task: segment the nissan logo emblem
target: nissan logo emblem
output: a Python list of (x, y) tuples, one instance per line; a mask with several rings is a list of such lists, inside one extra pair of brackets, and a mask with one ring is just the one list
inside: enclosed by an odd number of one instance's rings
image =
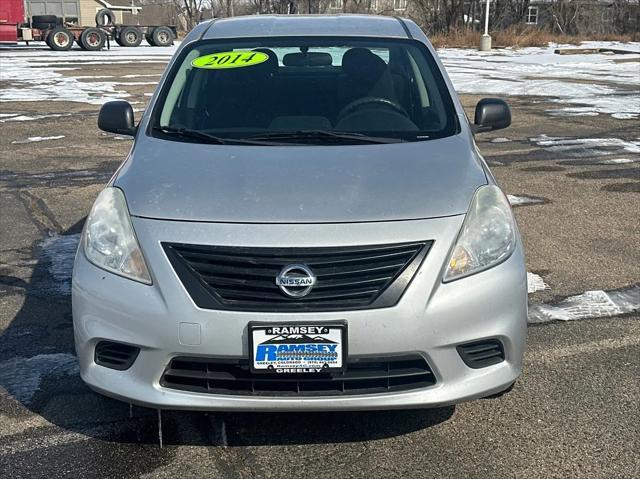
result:
[(279, 273), (276, 278), (276, 284), (285, 295), (294, 298), (301, 298), (309, 294), (316, 283), (317, 279), (315, 275), (307, 265), (297, 264), (292, 264), (284, 267)]

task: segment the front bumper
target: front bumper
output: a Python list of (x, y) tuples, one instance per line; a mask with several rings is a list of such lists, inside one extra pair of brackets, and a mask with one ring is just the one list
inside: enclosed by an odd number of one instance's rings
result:
[[(323, 225), (253, 225), (188, 223), (132, 218), (133, 223), (154, 281), (151, 287), (97, 269), (79, 252), (75, 262), (72, 293), (75, 341), (83, 380), (92, 388), (108, 396), (144, 406), (166, 409), (295, 411), (437, 407), (491, 395), (507, 388), (520, 374), (526, 334), (527, 298), (526, 276), (521, 244), (507, 261), (487, 271), (447, 284), (441, 283), (442, 269), (464, 217), (454, 217), (378, 224), (374, 223)], [(387, 308), (340, 312), (290, 313), (255, 313), (199, 309), (193, 302), (178, 279), (159, 242), (265, 247), (338, 246), (393, 243), (434, 239), (433, 247), (397, 305)], [(425, 357), (437, 379), (434, 386), (410, 391), (364, 395), (305, 397), (266, 397), (223, 395), (188, 392), (162, 387), (159, 380), (170, 359), (177, 356), (248, 358), (247, 323), (255, 320), (279, 322), (347, 320), (348, 326), (349, 356), (377, 356), (417, 353)], [(479, 369), (468, 368), (455, 346), (485, 338), (497, 338), (504, 344), (505, 360), (498, 364)], [(135, 345), (142, 350), (130, 370), (119, 371), (94, 364), (94, 346), (103, 339)]]

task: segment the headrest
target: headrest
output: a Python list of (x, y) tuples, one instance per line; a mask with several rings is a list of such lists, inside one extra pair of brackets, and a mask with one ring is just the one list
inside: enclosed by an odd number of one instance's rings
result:
[(342, 70), (350, 76), (358, 78), (362, 77), (376, 79), (380, 77), (387, 68), (386, 62), (366, 48), (353, 48), (344, 53), (342, 60)]
[(300, 52), (301, 53), (288, 53), (283, 58), (283, 64), (286, 66), (300, 67), (305, 66), (328, 66), (332, 65), (332, 57), (329, 53), (321, 52), (308, 52), (304, 53)]

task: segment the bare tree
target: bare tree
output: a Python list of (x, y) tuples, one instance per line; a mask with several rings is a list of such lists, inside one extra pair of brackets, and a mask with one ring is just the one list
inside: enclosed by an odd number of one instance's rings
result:
[(247, 13), (254, 14), (294, 14), (305, 10), (299, 6), (306, 3), (300, 0), (295, 1), (293, 0), (248, 0), (247, 5)]
[(554, 20), (556, 28), (563, 34), (567, 34), (576, 33), (577, 29), (576, 20), (577, 20), (580, 8), (580, 3), (573, 0), (557, 0), (554, 4), (550, 6), (550, 12)]
[(190, 30), (200, 22), (202, 18), (202, 11), (204, 7), (208, 6), (208, 0), (172, 0), (178, 12), (184, 17), (186, 30)]

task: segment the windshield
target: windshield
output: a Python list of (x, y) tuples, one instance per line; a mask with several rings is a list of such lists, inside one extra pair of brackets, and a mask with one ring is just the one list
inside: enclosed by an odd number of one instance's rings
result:
[(151, 124), (154, 135), (178, 141), (221, 143), (286, 144), (386, 143), (405, 141), (421, 141), (453, 135), (457, 129), (455, 111), (445, 83), (430, 52), (420, 42), (385, 39), (322, 38), (270, 38), (199, 42), (182, 52), (175, 64), (154, 111)]

